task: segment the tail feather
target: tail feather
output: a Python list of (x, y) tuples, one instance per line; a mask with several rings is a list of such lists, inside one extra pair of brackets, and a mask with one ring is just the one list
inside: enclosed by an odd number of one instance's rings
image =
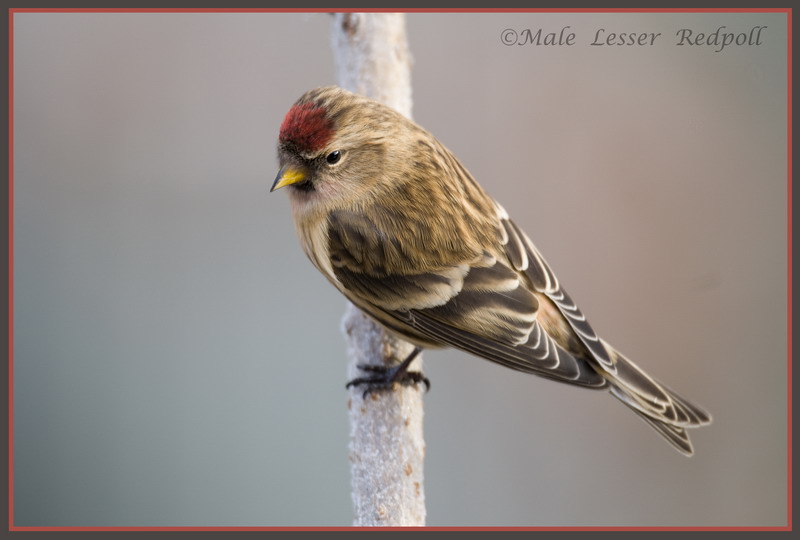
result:
[(611, 358), (613, 368), (604, 373), (609, 383), (610, 393), (634, 411), (669, 442), (685, 455), (692, 456), (693, 448), (685, 428), (697, 428), (711, 423), (712, 418), (709, 413), (646, 374), (623, 355), (604, 342)]
[[(666, 423), (655, 419), (647, 415), (635, 408), (631, 407), (634, 412), (652, 427), (679, 451), (687, 456), (693, 455), (693, 446), (685, 428)], [(612, 389), (612, 394), (619, 398), (619, 396)], [(620, 398), (624, 403), (628, 404), (624, 399)]]

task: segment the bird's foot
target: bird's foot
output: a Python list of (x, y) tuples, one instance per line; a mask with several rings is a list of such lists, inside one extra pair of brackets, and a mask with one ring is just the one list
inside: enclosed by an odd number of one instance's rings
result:
[(401, 364), (394, 366), (386, 366), (366, 364), (359, 364), (357, 367), (361, 370), (372, 374), (371, 376), (355, 378), (347, 383), (346, 388), (354, 387), (365, 386), (363, 397), (366, 398), (369, 394), (380, 391), (391, 389), (396, 383), (405, 386), (417, 385), (422, 382), (425, 386), (427, 392), (430, 388), (430, 380), (418, 371), (408, 371), (408, 367), (413, 360), (420, 352), (420, 348), (416, 348)]
[(358, 369), (375, 374), (368, 377), (359, 377), (352, 380), (347, 383), (346, 388), (364, 386), (363, 399), (375, 392), (392, 389), (395, 383), (405, 386), (417, 385), (422, 382), (425, 386), (427, 392), (430, 388), (430, 381), (423, 373), (416, 371), (399, 370), (400, 366), (390, 367), (371, 365), (359, 364)]

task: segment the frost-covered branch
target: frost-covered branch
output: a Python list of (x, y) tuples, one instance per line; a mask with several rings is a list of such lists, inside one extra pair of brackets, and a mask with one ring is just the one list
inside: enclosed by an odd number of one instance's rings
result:
[[(424, 526), (426, 516), (423, 483), (423, 468), (424, 454), (422, 388), (397, 386), (393, 391), (376, 392), (363, 399), (361, 388), (351, 388), (348, 405), (350, 420), (350, 453), (355, 526)], [(334, 15), (332, 39), (339, 85), (347, 89), (383, 102), (410, 118), (411, 112), (410, 60), (405, 30), (405, 15), (376, 13), (369, 14), (347, 13)], [(343, 321), (349, 356), (348, 378), (352, 379), (364, 375), (357, 369), (357, 364), (390, 365), (401, 361), (413, 350), (413, 346), (392, 336), (352, 305), (348, 305)], [(421, 355), (411, 365), (411, 370), (421, 370)]]

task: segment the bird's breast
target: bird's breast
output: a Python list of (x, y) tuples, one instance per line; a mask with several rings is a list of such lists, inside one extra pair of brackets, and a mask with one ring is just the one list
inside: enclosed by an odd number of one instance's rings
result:
[(338, 286), (338, 280), (333, 271), (330, 258), (328, 231), (328, 223), (326, 218), (319, 218), (318, 219), (302, 220), (298, 220), (296, 223), (301, 245), (305, 253), (317, 269), (324, 274), (326, 278), (334, 284)]

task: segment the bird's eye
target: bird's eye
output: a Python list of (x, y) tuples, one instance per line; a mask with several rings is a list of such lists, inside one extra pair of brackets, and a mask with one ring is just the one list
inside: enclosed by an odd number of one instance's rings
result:
[(326, 160), (327, 163), (332, 165), (335, 164), (340, 161), (342, 155), (341, 151), (336, 150), (338, 151), (334, 151), (327, 155)]

